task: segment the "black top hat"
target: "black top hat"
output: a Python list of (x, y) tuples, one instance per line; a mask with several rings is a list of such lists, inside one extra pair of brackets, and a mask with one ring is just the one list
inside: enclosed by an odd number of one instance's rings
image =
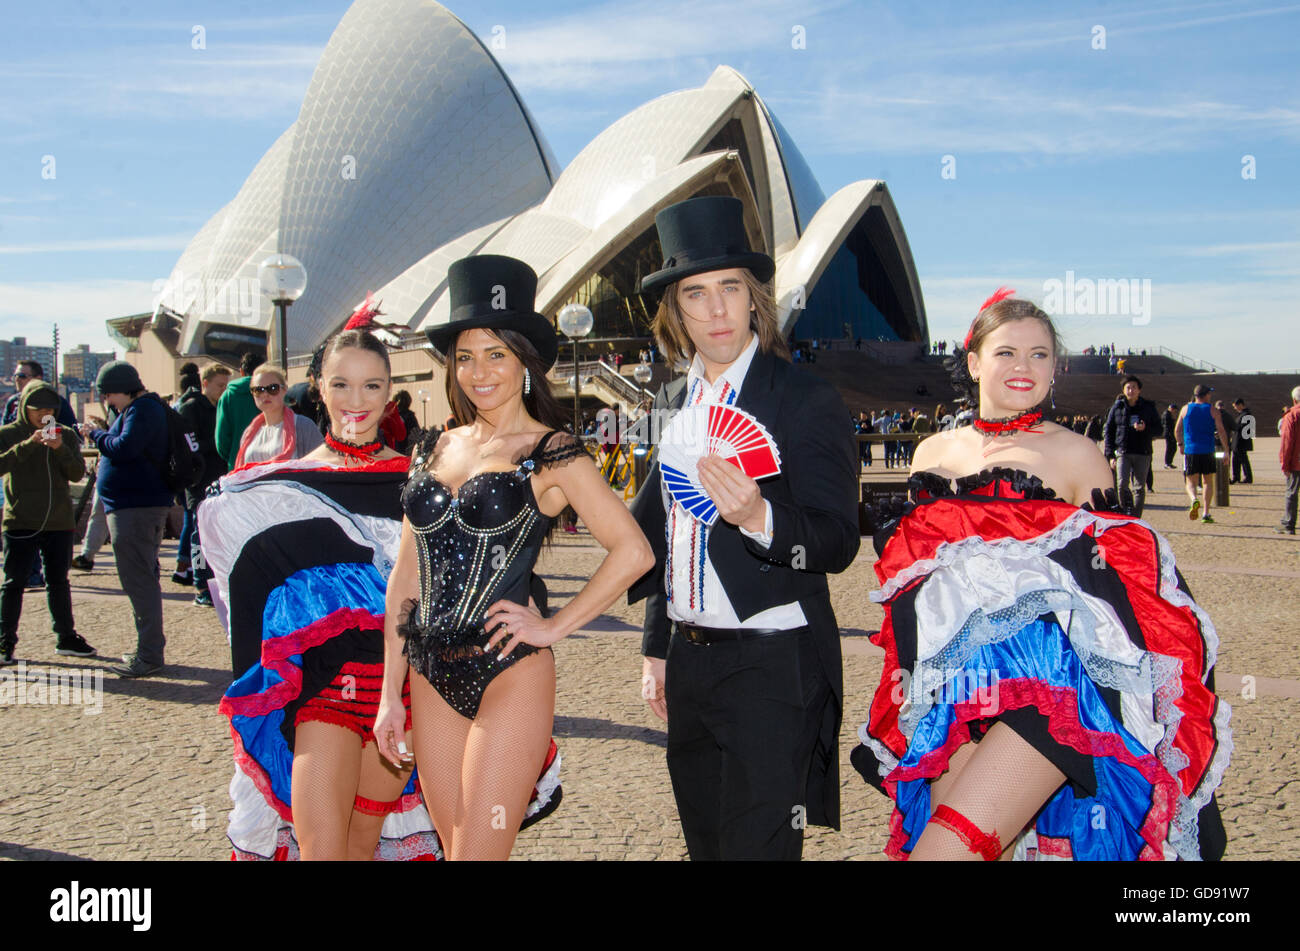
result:
[(742, 201), (731, 196), (709, 196), (690, 199), (667, 207), (656, 215), (656, 225), (664, 258), (664, 267), (641, 280), (641, 292), (655, 290), (694, 274), (734, 268), (748, 268), (760, 282), (766, 282), (774, 275), (775, 265), (771, 256), (750, 250), (744, 226)]
[(551, 321), (534, 311), (537, 275), (525, 262), (502, 255), (478, 255), (461, 259), (451, 264), (448, 270), (451, 312), (447, 323), (426, 329), (426, 334), (434, 347), (446, 357), (450, 346), (462, 331), (473, 329), (511, 330), (522, 334), (532, 345), (548, 368), (554, 364), (558, 353), (558, 339)]

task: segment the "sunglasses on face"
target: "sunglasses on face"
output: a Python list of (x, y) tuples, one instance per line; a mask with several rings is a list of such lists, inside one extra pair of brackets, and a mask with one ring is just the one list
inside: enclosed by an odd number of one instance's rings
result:
[(260, 395), (264, 393), (273, 396), (279, 393), (284, 386), (279, 383), (275, 383), (263, 386), (253, 386), (249, 388), (254, 395)]
[(23, 372), (14, 374), (15, 379), (23, 380), (31, 378), (30, 374)]

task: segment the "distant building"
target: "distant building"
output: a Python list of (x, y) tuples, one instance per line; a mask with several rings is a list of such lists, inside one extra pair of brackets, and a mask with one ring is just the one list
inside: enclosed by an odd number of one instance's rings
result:
[(65, 352), (59, 376), (59, 382), (68, 386), (69, 390), (80, 391), (92, 389), (101, 366), (116, 359), (115, 351), (101, 352), (92, 352), (88, 344), (80, 344), (74, 350)]
[(16, 337), (11, 341), (0, 341), (0, 372), (7, 380), (11, 376), (16, 363), (21, 360), (34, 360), (40, 364), (47, 378), (51, 375), (54, 363), (54, 347), (29, 345), (26, 337)]

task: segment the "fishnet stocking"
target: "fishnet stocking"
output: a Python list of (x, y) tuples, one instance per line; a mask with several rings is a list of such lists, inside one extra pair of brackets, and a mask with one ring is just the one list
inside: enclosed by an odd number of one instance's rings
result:
[[(388, 804), (399, 798), (410, 774), (410, 769), (398, 771), (380, 755), (376, 741), (365, 745), (361, 752), (360, 773), (356, 791), (356, 796)], [(349, 860), (366, 861), (372, 860), (380, 837), (385, 816), (375, 816), (353, 809), (348, 830), (347, 847)], [(407, 732), (405, 739), (409, 750), (412, 743), (412, 736)]]
[[(943, 803), (962, 814), (986, 834), (995, 832), (1004, 848), (1011, 846), (1015, 839), (1065, 780), (1065, 776), (1048, 760), (1004, 723), (996, 723), (978, 744), (968, 744), (953, 757), (949, 771), (931, 786), (931, 810)], [(960, 837), (945, 827), (930, 822), (911, 853), (910, 860), (971, 861), (980, 859)]]
[(353, 806), (357, 795), (380, 802), (391, 802), (399, 797), (409, 774), (394, 769), (379, 757), (376, 743), (370, 743), (363, 750), (359, 735), (343, 727), (318, 721), (304, 721), (296, 729), (291, 791), (294, 826), (302, 858), (306, 860), (371, 860), (378, 842), (384, 817), (355, 812)]
[(555, 693), (554, 657), (548, 649), (523, 659), (497, 676), (486, 689), (476, 718), (471, 721), (457, 714), (415, 670), (411, 672), (411, 696), (415, 753), (424, 795), (448, 859), (507, 860), (548, 751), (553, 721)]

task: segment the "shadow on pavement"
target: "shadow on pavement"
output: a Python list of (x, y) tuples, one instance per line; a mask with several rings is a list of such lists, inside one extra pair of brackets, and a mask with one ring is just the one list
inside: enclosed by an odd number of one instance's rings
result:
[[(98, 664), (34, 661), (27, 661), (30, 668), (59, 668), (93, 673), (96, 669), (103, 672), (103, 693), (121, 696), (137, 696), (152, 700), (177, 703), (215, 705), (231, 682), (230, 670), (168, 664), (158, 673), (145, 678), (123, 679), (107, 668), (112, 664), (121, 663), (121, 658), (100, 657)], [(202, 681), (199, 683), (187, 683), (183, 681)]]
[(30, 847), (8, 842), (0, 842), (0, 858), (17, 860), (56, 861), (93, 861), (85, 856), (74, 855), (64, 852)]
[(553, 733), (558, 738), (568, 737), (594, 739), (628, 739), (643, 742), (660, 747), (666, 747), (666, 732), (653, 728), (616, 723), (606, 719), (597, 718), (556, 716), (554, 720)]

